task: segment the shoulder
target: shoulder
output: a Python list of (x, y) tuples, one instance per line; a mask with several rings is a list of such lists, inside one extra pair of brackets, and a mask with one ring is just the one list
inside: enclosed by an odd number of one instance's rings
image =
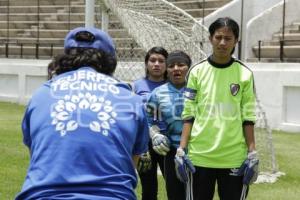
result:
[(131, 92), (132, 92), (132, 87), (129, 83), (118, 81), (120, 82), (115, 83), (115, 84), (117, 87), (125, 89)]
[(49, 80), (45, 82), (38, 88), (33, 92), (32, 99), (37, 98), (43, 98), (41, 99), (45, 98), (45, 95), (49, 95), (50, 94), (51, 82), (53, 81)]
[(194, 64), (193, 65), (190, 69), (195, 67), (195, 68), (199, 67), (204, 64), (208, 61), (208, 58), (206, 58)]
[(121, 95), (132, 95), (134, 94), (133, 89), (130, 83), (125, 82), (118, 80), (116, 80), (118, 81), (112, 84), (116, 87), (117, 87), (120, 92), (121, 93), (123, 94)]
[(147, 85), (148, 80), (146, 78), (142, 78), (137, 80), (136, 80), (132, 82), (132, 87), (134, 92), (138, 93), (141, 89), (146, 87)]
[(122, 81), (113, 84), (116, 89), (114, 90), (116, 91), (113, 95), (112, 99), (116, 99), (114, 100), (117, 101), (121, 103), (130, 104), (136, 103), (141, 104), (142, 104), (142, 100), (140, 96), (135, 94), (132, 90), (131, 85), (125, 82), (120, 82)]
[(207, 58), (205, 59), (204, 59), (190, 67), (190, 68), (187, 73), (186, 78), (185, 77), (187, 84), (190, 81), (195, 80), (197, 78), (198, 80), (199, 72), (200, 74), (202, 70), (203, 72), (205, 68), (208, 68), (204, 66), (207, 66), (208, 60), (207, 62)]
[(133, 84), (135, 87), (141, 85), (139, 84), (143, 84), (147, 82), (147, 79), (146, 78), (143, 78), (133, 81)]
[(195, 64), (191, 66), (188, 72), (187, 77), (191, 74), (189, 73), (195, 73), (197, 71), (202, 69), (208, 62), (207, 58), (205, 59), (204, 59)]
[(247, 73), (253, 74), (252, 70), (244, 63), (241, 61), (237, 59), (235, 59), (234, 63), (238, 65), (241, 69), (242, 70), (246, 72)]
[(169, 82), (165, 83), (157, 87), (153, 90), (153, 93), (159, 93), (164, 92), (168, 90), (169, 90)]

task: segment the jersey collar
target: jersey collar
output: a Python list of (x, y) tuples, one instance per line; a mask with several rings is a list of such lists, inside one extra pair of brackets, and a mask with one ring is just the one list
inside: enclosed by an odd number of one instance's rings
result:
[(226, 68), (232, 65), (232, 63), (236, 60), (234, 58), (230, 58), (232, 59), (227, 63), (223, 64), (219, 64), (213, 61), (212, 59), (212, 55), (208, 57), (208, 61), (210, 65), (211, 64), (213, 67), (220, 68)]

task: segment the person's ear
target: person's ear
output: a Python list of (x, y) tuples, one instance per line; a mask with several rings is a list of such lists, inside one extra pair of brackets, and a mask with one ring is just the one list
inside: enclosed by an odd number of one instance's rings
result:
[(237, 44), (239, 40), (238, 39), (237, 37), (235, 40), (235, 46)]

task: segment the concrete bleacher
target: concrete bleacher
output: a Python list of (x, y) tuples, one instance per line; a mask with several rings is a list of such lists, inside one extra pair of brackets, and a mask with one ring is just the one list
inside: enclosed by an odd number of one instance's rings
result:
[[(283, 41), (283, 61), (288, 62), (300, 62), (300, 22), (294, 22), (294, 23), (286, 27), (285, 26), (284, 37), (283, 39), (282, 29), (278, 32), (273, 34), (272, 39), (273, 40), (267, 41), (261, 41), (261, 45), (260, 50), (261, 61), (270, 62), (279, 62), (280, 60), (280, 41)], [(249, 59), (249, 61), (254, 61), (258, 60), (259, 54), (259, 46), (258, 44), (253, 47), (253, 51), (256, 57), (257, 58)]]
[[(13, 58), (19, 58), (21, 52), (23, 58), (32, 58), (37, 56), (36, 43), (39, 43), (38, 56), (40, 58), (48, 58), (62, 52), (63, 48), (63, 39), (69, 30), (79, 26), (84, 26), (85, 20), (85, 0), (73, 0), (68, 4), (69, 1), (64, 1), (56, 0), (52, 1), (48, 0), (25, 0), (21, 1), (17, 0), (10, 0), (8, 8), (7, 1), (0, 1), (0, 56), (3, 57), (6, 53)], [(144, 53), (121, 25), (115, 16), (110, 16), (110, 19), (108, 32), (113, 38), (116, 44), (118, 57), (132, 59), (134, 54), (139, 54)], [(99, 5), (96, 5), (96, 16), (100, 9)], [(101, 25), (99, 19), (96, 23), (99, 28)], [(5, 43), (9, 43), (7, 53)]]
[[(38, 58), (48, 58), (62, 52), (63, 48), (63, 39), (68, 31), (75, 27), (84, 26), (85, 20), (85, 0), (79, 0), (66, 1), (56, 0), (9, 0), (0, 0), (0, 57), (5, 57), (7, 52), (9, 57), (19, 58), (21, 53), (23, 58), (34, 58), (38, 54)], [(116, 44), (117, 54), (120, 60), (135, 61), (135, 55), (145, 55), (145, 52), (132, 38), (114, 15), (110, 12), (109, 19), (108, 33), (113, 37)], [(206, 0), (205, 3), (194, 0), (168, 0), (172, 3), (190, 14), (197, 19), (207, 15), (232, 0)], [(96, 4), (96, 26), (100, 28), (101, 18), (99, 20), (100, 6)], [(37, 52), (36, 43), (39, 43)], [(5, 44), (8, 42), (8, 46)]]
[[(15, 0), (9, 0), (9, 16), (7, 10), (7, 1), (1, 1), (0, 8), (0, 15), (2, 20), (0, 22), (0, 54), (4, 55), (5, 48), (3, 42), (1, 45), (1, 41), (10, 41), (8, 54), (13, 57), (18, 57), (18, 56), (22, 50), (23, 57), (31, 57), (36, 55), (36, 47), (35, 43), (40, 43), (38, 52), (40, 58), (49, 56), (62, 52), (63, 38), (70, 29), (80, 26), (84, 26), (84, 0), (80, 0), (70, 1), (70, 5), (66, 5), (66, 1), (62, 1), (56, 0), (52, 1), (48, 0), (40, 0), (38, 5), (38, 0), (25, 0), (21, 1)], [(108, 32), (113, 37), (116, 44), (119, 57), (132, 59), (134, 54), (140, 55), (145, 53), (131, 37), (116, 18), (114, 15), (109, 15), (110, 20)], [(196, 18), (202, 17), (204, 11), (206, 15), (223, 5), (231, 0), (212, 0), (206, 1), (204, 10), (202, 2), (187, 0), (175, 1), (170, 0), (170, 2), (186, 11)], [(39, 12), (39, 18), (38, 20), (37, 13)], [(49, 50), (49, 46), (54, 46)], [(39, 5), (39, 11), (37, 9)]]
[[(1, 19), (0, 24), (0, 46), (2, 40), (2, 47), (4, 46), (4, 43), (9, 42), (8, 49), (8, 53), (9, 57), (20, 57), (20, 53), (22, 50), (22, 56), (26, 58), (33, 58), (36, 54), (36, 43), (39, 43), (39, 53), (40, 57), (49, 57), (50, 50), (54, 54), (61, 52), (63, 42), (63, 38), (70, 28), (84, 25), (84, 13), (78, 12), (77, 6), (81, 7), (78, 0), (74, 1), (70, 1), (70, 14), (69, 12), (69, 8), (65, 1), (53, 0), (55, 1), (39, 0), (24, 0), (20, 1), (14, 0), (10, 0), (8, 5), (8, 1), (1, 1), (0, 6), (0, 15)], [(5, 56), (5, 48), (1, 48), (0, 49), (0, 54)], [(53, 50), (48, 48), (53, 45)], [(72, 19), (69, 24), (69, 19)]]
[(168, 0), (169, 2), (182, 9), (188, 13), (192, 16), (197, 19), (204, 17), (213, 12), (219, 8), (230, 2), (232, 0), (207, 0), (203, 1), (195, 0)]
[[(0, 57), (5, 57), (7, 52), (10, 57), (19, 58), (21, 52), (23, 58), (33, 58), (37, 56), (36, 43), (39, 43), (39, 51), (38, 49), (39, 58), (48, 58), (63, 51), (63, 38), (70, 29), (80, 26), (84, 26), (85, 21), (85, 0), (79, 0), (66, 1), (56, 0), (38, 0), (2, 0), (0, 3)], [(135, 61), (137, 55), (144, 55), (145, 51), (136, 43), (119, 21), (112, 13), (109, 13), (108, 33), (112, 36), (116, 44), (119, 60)], [(219, 8), (230, 2), (232, 0), (207, 0), (203, 1), (195, 0), (167, 0), (171, 3), (184, 10), (196, 19), (200, 19), (205, 16), (215, 11)], [(299, 62), (300, 48), (300, 22), (296, 22), (285, 29), (284, 52), (284, 61)], [(261, 61), (272, 61), (279, 62), (281, 33), (274, 33), (272, 41), (262, 41), (262, 46), (260, 51)], [(101, 27), (100, 10), (100, 6), (96, 5), (96, 26)], [(252, 47), (256, 58), (248, 58), (247, 61), (258, 61), (258, 44)]]

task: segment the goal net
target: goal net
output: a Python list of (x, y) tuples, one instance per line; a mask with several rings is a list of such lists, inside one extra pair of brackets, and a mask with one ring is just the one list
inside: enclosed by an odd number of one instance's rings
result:
[[(154, 46), (161, 46), (170, 51), (181, 49), (190, 55), (193, 63), (195, 63), (206, 57), (205, 52), (210, 52), (210, 47), (208, 37), (208, 32), (206, 27), (202, 25), (186, 12), (167, 1), (163, 0), (99, 0), (98, 2), (101, 4), (102, 10), (109, 12), (109, 20), (114, 21), (115, 20), (113, 16), (115, 16), (123, 28), (125, 28), (130, 37), (135, 41), (125, 47), (128, 49), (127, 53), (120, 49), (124, 49), (124, 45), (120, 43), (121, 39), (115, 40), (117, 47), (117, 51), (119, 63), (122, 65), (122, 69), (132, 68), (136, 69), (134, 75), (129, 75), (134, 79), (139, 78), (144, 75), (144, 71), (140, 71), (143, 66), (143, 63), (146, 52)], [(128, 73), (126, 76), (119, 67), (116, 72), (116, 74), (121, 79), (128, 79)], [(128, 62), (131, 60), (142, 62), (140, 64), (136, 63)], [(114, 29), (119, 28), (113, 25), (109, 25)]]
[[(206, 27), (199, 23), (191, 16), (183, 10), (164, 0), (101, 0), (100, 3), (104, 3), (107, 9), (111, 11), (118, 19), (129, 34), (145, 52), (154, 46), (161, 46), (167, 49), (169, 52), (178, 49), (185, 51), (190, 55), (195, 64), (207, 56), (211, 51), (209, 40), (209, 35)], [(261, 175), (258, 182), (271, 182), (275, 181), (278, 174), (278, 168), (276, 163), (274, 149), (272, 143), (272, 133), (268, 126), (265, 114), (258, 101), (257, 104), (257, 119), (255, 131), (257, 147), (260, 159), (260, 167)], [(126, 77), (133, 76), (129, 73), (137, 73), (142, 76), (144, 72), (143, 67), (139, 66), (135, 71), (131, 63), (131, 66), (122, 66), (119, 70), (123, 69), (123, 72), (117, 71), (116, 73), (119, 78), (124, 80)], [(144, 56), (138, 55), (141, 62), (144, 60)], [(126, 60), (119, 54), (119, 62), (123, 59)], [(137, 74), (135, 74), (132, 80), (137, 78)]]
[(129, 34), (145, 52), (154, 46), (162, 46), (170, 52), (171, 51), (180, 49), (186, 52), (191, 56), (193, 63), (195, 63), (206, 57), (206, 52), (210, 52), (210, 47), (208, 39), (208, 33), (207, 28), (198, 22), (186, 12), (167, 1), (163, 0), (102, 0), (105, 6), (116, 15), (118, 19)]
[(259, 155), (259, 159), (260, 161), (259, 166), (260, 174), (256, 182), (257, 183), (265, 183), (263, 182), (271, 183), (276, 182), (277, 178), (285, 174), (279, 171), (275, 155), (275, 151), (274, 149), (272, 135), (272, 131), (269, 126), (268, 123), (265, 111), (263, 109), (259, 100), (258, 98), (256, 101), (256, 117), (257, 119), (255, 125), (255, 135), (256, 147)]

